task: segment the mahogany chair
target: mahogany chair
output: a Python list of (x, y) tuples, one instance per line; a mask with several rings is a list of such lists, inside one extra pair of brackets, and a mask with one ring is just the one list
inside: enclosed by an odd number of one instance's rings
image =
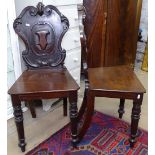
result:
[[(124, 110), (125, 99), (128, 99), (133, 100), (133, 107), (131, 117), (131, 135), (129, 140), (130, 144), (130, 147), (134, 147), (134, 145), (136, 142), (136, 138), (138, 135), (138, 124), (140, 117), (141, 107), (143, 99), (143, 94), (144, 94), (146, 90), (145, 89), (136, 76), (132, 68), (129, 67), (124, 65), (123, 66), (105, 67), (91, 68), (87, 67), (87, 61), (88, 63), (87, 57), (89, 50), (88, 48), (87, 50), (87, 41), (86, 36), (83, 32), (83, 36), (81, 39), (82, 47), (84, 55), (83, 59), (83, 63), (85, 79), (85, 90), (83, 102), (81, 108), (79, 112), (78, 119), (82, 120), (83, 124), (79, 133), (78, 138), (79, 136), (79, 141), (82, 139), (90, 125), (92, 116), (94, 111), (95, 97), (101, 97), (116, 98), (120, 99), (120, 103), (118, 112), (119, 114), (119, 118), (121, 119), (125, 111)], [(85, 18), (85, 14), (83, 15), (83, 19), (84, 27), (86, 21), (84, 20)]]
[[(78, 84), (74, 80), (64, 65), (65, 55), (66, 57), (66, 52), (61, 46), (62, 39), (64, 35), (67, 31), (69, 27), (69, 22), (67, 18), (62, 14), (59, 11), (56, 7), (51, 5), (45, 6), (40, 2), (37, 7), (29, 6), (23, 9), (21, 13), (15, 20), (13, 26), (15, 31), (23, 41), (26, 47), (26, 50), (22, 52), (22, 56), (27, 68), (8, 91), (11, 96), (14, 113), (15, 122), (16, 124), (19, 142), (19, 146), (24, 153), (26, 147), (24, 132), (23, 121), (23, 115), (21, 107), (21, 101), (31, 102), (35, 100), (47, 99), (56, 98), (64, 98), (64, 115), (67, 115), (67, 100), (65, 99), (69, 98), (70, 106), (71, 133), (73, 147), (77, 142), (77, 115), (78, 111), (77, 106), (77, 92), (79, 88)], [(35, 113), (32, 108), (33, 117), (36, 117)]]

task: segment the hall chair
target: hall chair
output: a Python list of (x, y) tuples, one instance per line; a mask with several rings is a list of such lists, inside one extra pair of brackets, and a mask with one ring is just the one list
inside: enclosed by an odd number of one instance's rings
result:
[(63, 37), (67, 31), (69, 27), (69, 22), (67, 18), (54, 6), (50, 5), (44, 6), (40, 1), (37, 6), (29, 6), (23, 9), (21, 13), (15, 20), (13, 24), (14, 30), (23, 41), (25, 45), (26, 49), (22, 53), (22, 57), (24, 61), (27, 68), (15, 82), (12, 86), (8, 91), (11, 96), (12, 104), (14, 112), (14, 117), (17, 129), (19, 143), (18, 145), (24, 153), (26, 144), (25, 140), (23, 121), (23, 115), (21, 107), (21, 101), (29, 102), (31, 112), (33, 117), (37, 117), (35, 113), (34, 108), (31, 104), (33, 104), (33, 101), (38, 100), (56, 98), (62, 98), (64, 101), (64, 115), (67, 116), (67, 98), (69, 99), (70, 105), (70, 114), (71, 134), (73, 147), (77, 142), (77, 117), (78, 113), (77, 106), (77, 92), (79, 87), (64, 65), (64, 61), (66, 56), (66, 50), (62, 49), (61, 44)]
[[(124, 65), (117, 66), (111, 67), (105, 67), (89, 68), (87, 64), (88, 60), (88, 55), (89, 49), (87, 49), (87, 39), (85, 33), (83, 32), (81, 39), (81, 43), (83, 55), (82, 62), (83, 60), (83, 67), (85, 79), (85, 89), (83, 101), (81, 108), (78, 115), (78, 120), (81, 120), (81, 124), (79, 135), (78, 134), (79, 141), (81, 141), (89, 127), (91, 122), (91, 119), (93, 115), (94, 111), (95, 97), (102, 97), (115, 98), (120, 99), (120, 103), (118, 111), (120, 120), (122, 118), (125, 111), (124, 109), (125, 99), (128, 99), (133, 100), (133, 105), (131, 117), (131, 134), (129, 140), (131, 149), (132, 147), (133, 149), (135, 142), (136, 144), (136, 138), (138, 135), (138, 124), (140, 117), (141, 107), (143, 99), (143, 95), (146, 91), (142, 84), (141, 83), (136, 76), (132, 68), (128, 66)], [(85, 25), (85, 19), (86, 15), (85, 13), (85, 9), (83, 6), (83, 25)], [(107, 105), (108, 107), (108, 102)]]

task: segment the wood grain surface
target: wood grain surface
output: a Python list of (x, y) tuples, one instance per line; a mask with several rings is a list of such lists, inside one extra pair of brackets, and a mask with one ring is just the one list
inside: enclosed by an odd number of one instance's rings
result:
[(133, 66), (135, 60), (137, 44), (138, 32), (140, 17), (141, 4), (139, 6), (141, 0), (84, 0), (84, 6), (86, 10), (86, 17), (84, 23), (84, 28), (87, 40), (88, 60), (88, 66), (91, 67), (111, 66), (120, 65), (126, 65)]

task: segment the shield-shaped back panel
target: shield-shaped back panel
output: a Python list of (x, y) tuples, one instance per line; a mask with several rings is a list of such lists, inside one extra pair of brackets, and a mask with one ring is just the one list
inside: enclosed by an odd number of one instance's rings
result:
[(29, 6), (24, 9), (19, 16), (15, 19), (14, 23), (14, 27), (15, 31), (24, 42), (26, 47), (26, 50), (22, 52), (22, 56), (25, 62), (27, 67), (31, 69), (42, 68), (59, 68), (63, 67), (64, 61), (66, 55), (66, 51), (61, 48), (61, 45), (62, 39), (69, 27), (69, 22), (67, 18), (63, 15), (60, 12), (55, 6), (50, 5), (44, 6), (41, 2), (39, 3), (38, 3), (37, 7)]

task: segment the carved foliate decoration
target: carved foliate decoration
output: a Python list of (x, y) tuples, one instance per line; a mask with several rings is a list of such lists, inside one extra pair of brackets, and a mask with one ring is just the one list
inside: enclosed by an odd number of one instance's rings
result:
[(37, 6), (38, 7), (29, 6), (24, 9), (21, 13), (15, 20), (13, 26), (15, 30), (15, 31), (24, 42), (26, 47), (26, 50), (22, 52), (22, 56), (28, 68), (32, 69), (39, 68), (46, 68), (57, 67), (55, 68), (63, 67), (65, 56), (66, 58), (66, 51), (62, 49), (61, 45), (62, 39), (64, 35), (67, 31), (69, 27), (69, 22), (67, 18), (59, 12), (59, 10), (54, 6), (50, 5), (44, 6), (40, 1)]

